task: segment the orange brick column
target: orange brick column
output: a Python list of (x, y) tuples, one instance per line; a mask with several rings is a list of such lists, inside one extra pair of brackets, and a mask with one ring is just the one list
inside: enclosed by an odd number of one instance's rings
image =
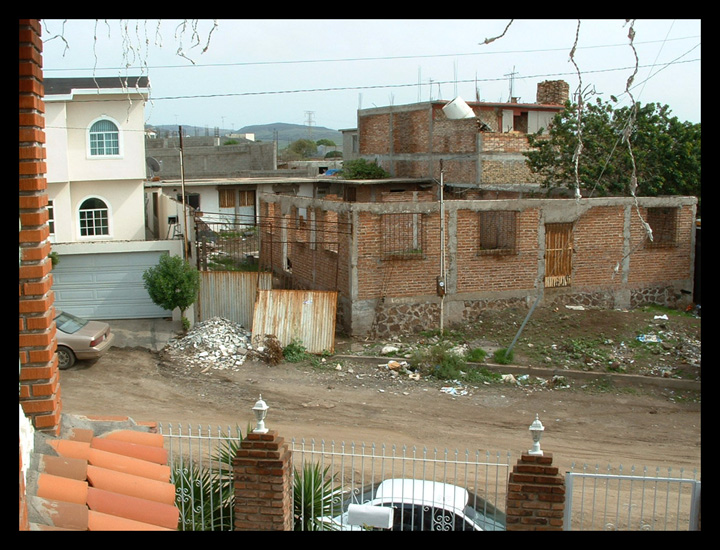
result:
[(57, 363), (52, 284), (49, 235), (45, 145), (41, 31), (38, 19), (20, 19), (19, 24), (19, 240), (20, 248), (19, 285), (19, 347), (20, 369), (20, 403), (36, 429), (55, 431), (59, 429), (61, 406)]
[(266, 433), (248, 433), (234, 459), (235, 513), (234, 527), (236, 531), (293, 531), (293, 501), (291, 479), (291, 451), (287, 443), (274, 431), (270, 430)]
[(506, 506), (506, 530), (511, 531), (559, 531), (563, 529), (563, 523), (565, 503), (565, 480), (563, 475), (559, 474), (558, 468), (552, 465), (552, 454), (546, 452), (542, 455), (532, 455), (524, 452), (509, 477)]

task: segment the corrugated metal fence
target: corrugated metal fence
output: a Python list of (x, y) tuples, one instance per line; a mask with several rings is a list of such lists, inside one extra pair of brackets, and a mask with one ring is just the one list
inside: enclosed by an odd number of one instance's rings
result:
[(252, 325), (254, 334), (273, 334), (284, 347), (296, 339), (302, 342), (308, 352), (317, 354), (325, 352), (333, 353), (334, 347), (335, 325), (338, 293), (334, 291), (288, 290), (258, 290), (255, 312)]
[(252, 326), (257, 289), (270, 289), (272, 285), (272, 277), (270, 273), (264, 272), (220, 271), (200, 271), (201, 281), (198, 302), (199, 321), (203, 321), (215, 317), (221, 317), (239, 324), (248, 329)]

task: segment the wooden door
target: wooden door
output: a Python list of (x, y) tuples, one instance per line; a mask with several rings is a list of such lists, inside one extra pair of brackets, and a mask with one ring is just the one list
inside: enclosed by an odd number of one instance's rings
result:
[(572, 233), (573, 223), (552, 223), (545, 225), (546, 234), (545, 243), (545, 288), (555, 287), (570, 286), (572, 273), (572, 255), (573, 237)]

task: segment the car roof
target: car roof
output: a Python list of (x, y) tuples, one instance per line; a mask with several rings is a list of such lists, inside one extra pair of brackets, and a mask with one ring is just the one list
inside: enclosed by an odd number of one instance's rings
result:
[(463, 510), (468, 502), (469, 496), (468, 491), (464, 488), (444, 483), (423, 480), (398, 478), (386, 480), (380, 483), (372, 500), (386, 502), (401, 502), (411, 504), (428, 504), (447, 508), (451, 507), (457, 510)]

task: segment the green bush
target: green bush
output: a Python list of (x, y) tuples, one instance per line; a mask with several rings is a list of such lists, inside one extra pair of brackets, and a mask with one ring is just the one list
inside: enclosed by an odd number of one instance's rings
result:
[(420, 373), (427, 376), (432, 376), (444, 380), (460, 378), (461, 372), (467, 368), (467, 364), (463, 356), (451, 350), (452, 344), (448, 343), (441, 343), (425, 349), (415, 350), (411, 356), (410, 361), (417, 369)]
[(508, 354), (507, 349), (503, 348), (504, 349), (499, 349), (494, 352), (493, 357), (495, 362), (501, 364), (510, 364), (512, 361), (515, 353), (511, 350)]
[(301, 362), (309, 357), (309, 353), (305, 347), (299, 339), (293, 339), (288, 345), (283, 348), (283, 355), (286, 360), (293, 363), (297, 362)]
[(486, 351), (480, 348), (473, 348), (468, 352), (466, 356), (466, 360), (472, 362), (481, 362), (485, 360), (487, 353)]

